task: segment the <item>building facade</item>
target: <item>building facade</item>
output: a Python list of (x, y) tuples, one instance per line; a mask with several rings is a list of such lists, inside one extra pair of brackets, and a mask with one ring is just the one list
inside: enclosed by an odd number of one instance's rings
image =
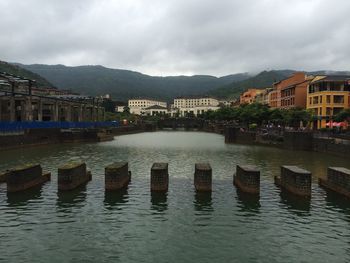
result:
[(214, 111), (220, 108), (219, 105), (220, 101), (215, 98), (211, 97), (180, 97), (174, 99), (174, 107), (172, 110), (172, 116), (176, 116), (176, 115), (184, 117), (189, 116), (197, 116), (206, 112), (210, 110)]
[(312, 111), (315, 119), (313, 123), (313, 128), (318, 129), (322, 128), (326, 128), (328, 123), (333, 121), (333, 117), (341, 111), (350, 107), (350, 76), (315, 76), (308, 86), (307, 93), (307, 109), (313, 110)]
[(259, 89), (248, 89), (247, 91), (243, 92), (240, 96), (240, 104), (250, 104), (254, 102), (257, 95), (263, 92), (263, 90)]
[(5, 73), (0, 73), (0, 121), (18, 122), (25, 121), (66, 121), (70, 122), (93, 121), (103, 121), (105, 113), (104, 108), (100, 106), (99, 100), (93, 98), (69, 94), (64, 91), (60, 91), (52, 88), (42, 89), (37, 88), (35, 81)]
[(268, 95), (268, 105), (272, 108), (280, 108), (287, 109), (299, 107), (305, 109), (306, 107), (307, 88), (309, 83), (313, 78), (312, 76), (308, 77), (304, 72), (296, 72), (291, 76), (287, 78), (280, 81), (274, 83), (272, 90)]
[(128, 106), (130, 110), (130, 113), (138, 115), (141, 115), (145, 113), (145, 109), (152, 106), (156, 106), (155, 105), (167, 108), (167, 103), (165, 102), (151, 99), (147, 99), (143, 98), (145, 99), (132, 99), (128, 101)]

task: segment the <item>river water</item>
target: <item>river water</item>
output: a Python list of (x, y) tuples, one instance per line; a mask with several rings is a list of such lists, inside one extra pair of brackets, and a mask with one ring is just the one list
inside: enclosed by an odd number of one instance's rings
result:
[[(0, 152), (0, 171), (25, 163), (40, 163), (44, 169), (52, 172), (52, 180), (41, 187), (16, 196), (7, 196), (5, 184), (0, 185), (0, 261), (7, 262), (350, 262), (350, 202), (317, 186), (317, 177), (325, 176), (327, 166), (342, 166), (350, 168), (350, 160), (325, 154), (306, 152), (298, 152), (261, 146), (227, 145), (221, 135), (197, 132), (155, 132), (115, 137), (115, 141), (99, 143), (54, 145)], [(280, 192), (273, 182), (273, 177), (279, 174), (281, 165), (298, 165), (311, 171), (313, 175), (312, 201), (298, 199)], [(93, 179), (84, 187), (70, 193), (57, 195), (57, 168), (66, 161), (83, 160), (92, 172)], [(236, 164), (254, 164), (261, 170), (261, 187), (260, 200), (240, 194), (231, 183)], [(127, 190), (113, 194), (104, 194), (104, 167), (115, 161), (128, 161), (132, 176), (132, 180)], [(168, 195), (151, 195), (149, 188), (150, 169), (153, 162), (168, 162), (170, 179)], [(209, 161), (213, 169), (213, 194), (196, 195), (193, 185), (194, 163)]]

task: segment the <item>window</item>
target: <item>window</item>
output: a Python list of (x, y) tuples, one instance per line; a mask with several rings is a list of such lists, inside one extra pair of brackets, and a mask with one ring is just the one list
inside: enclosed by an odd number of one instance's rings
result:
[(329, 104), (331, 103), (331, 96), (329, 95), (327, 95), (326, 99), (326, 103)]
[(334, 103), (344, 103), (344, 96), (340, 95), (335, 95), (333, 98)]

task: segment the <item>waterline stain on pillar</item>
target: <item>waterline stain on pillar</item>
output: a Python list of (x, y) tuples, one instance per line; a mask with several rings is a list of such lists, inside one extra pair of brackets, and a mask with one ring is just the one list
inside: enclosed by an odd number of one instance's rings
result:
[(169, 179), (168, 170), (168, 163), (154, 163), (151, 168), (151, 191), (162, 192), (167, 192), (168, 190)]
[(16, 168), (10, 171), (7, 175), (7, 192), (11, 193), (12, 192), (16, 192), (23, 191), (42, 184), (45, 182), (49, 181), (51, 177), (51, 173), (43, 172), (42, 168), (40, 164), (28, 164), (30, 165), (25, 165), (21, 167)]
[(327, 178), (325, 179), (319, 178), (319, 185), (345, 196), (350, 198), (350, 170), (342, 167), (329, 167), (327, 170)]
[(71, 190), (76, 188), (86, 183), (91, 180), (91, 172), (86, 170), (86, 164), (84, 163), (69, 163), (58, 168), (58, 190)]
[(194, 183), (196, 191), (199, 191), (208, 192), (212, 191), (212, 169), (209, 163), (196, 163), (195, 166)]
[(275, 184), (292, 193), (301, 196), (311, 197), (311, 182), (312, 178), (311, 176), (311, 172), (296, 166), (282, 166), (281, 169), (281, 176), (279, 177), (275, 176)]
[(259, 194), (260, 192), (260, 172), (256, 167), (249, 165), (241, 166), (243, 165), (237, 165), (236, 168), (236, 174), (234, 175), (233, 184), (243, 192), (254, 194)]
[(105, 167), (105, 188), (107, 191), (118, 190), (123, 188), (127, 186), (131, 179), (131, 173), (128, 169), (128, 162), (116, 162)]

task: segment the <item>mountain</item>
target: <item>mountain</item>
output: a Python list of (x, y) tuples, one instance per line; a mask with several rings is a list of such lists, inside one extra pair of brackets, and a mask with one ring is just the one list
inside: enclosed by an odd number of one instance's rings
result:
[(37, 84), (37, 86), (43, 88), (53, 87), (55, 86), (38, 74), (32, 72), (24, 68), (17, 65), (5, 62), (0, 60), (0, 72), (4, 72), (18, 76), (34, 80), (36, 80)]
[(235, 82), (244, 80), (250, 77), (247, 73), (234, 74), (218, 78), (213, 76), (204, 75), (159, 77), (146, 75), (141, 73), (127, 70), (113, 69), (100, 66), (84, 66), (70, 67), (62, 65), (46, 65), (38, 64), (30, 65), (16, 64), (47, 79), (57, 87), (61, 89), (67, 89), (84, 94), (95, 96), (97, 95), (110, 94), (114, 100), (125, 100), (136, 97), (149, 97), (171, 101), (174, 97), (190, 95), (205, 95), (217, 88)]
[(271, 87), (274, 82), (281, 80), (290, 76), (295, 71), (291, 70), (274, 70), (270, 71), (264, 71), (250, 78), (240, 81), (236, 81), (224, 86), (211, 91), (210, 90), (210, 95), (212, 95), (221, 98), (231, 98), (238, 97), (241, 93), (249, 88), (264, 88)]

